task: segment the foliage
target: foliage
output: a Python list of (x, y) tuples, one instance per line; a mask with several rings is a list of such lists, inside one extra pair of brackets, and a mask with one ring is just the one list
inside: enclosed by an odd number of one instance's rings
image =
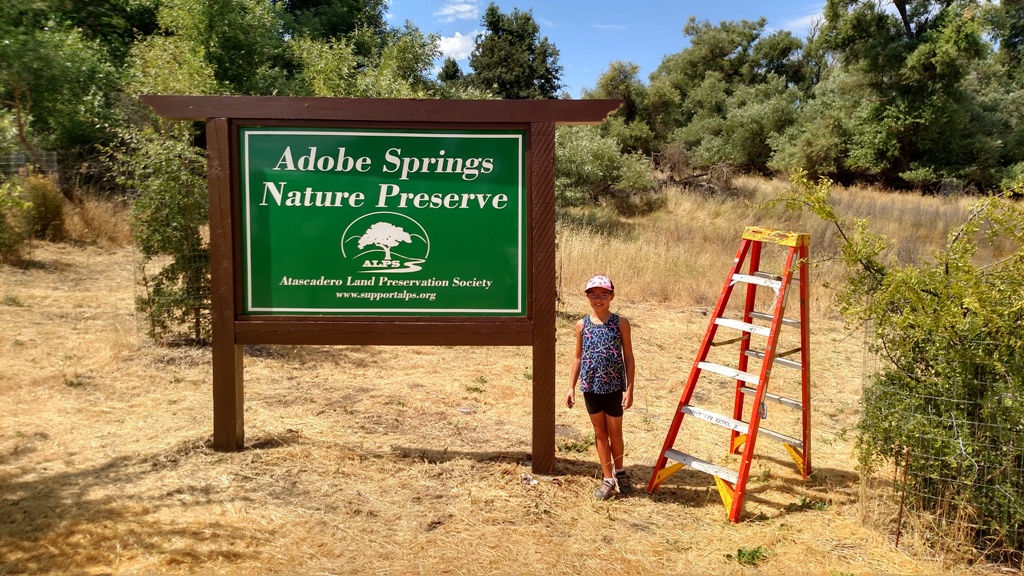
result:
[(110, 95), (114, 89), (115, 74), (102, 47), (88, 38), (77, 28), (53, 19), (47, 2), (10, 2), (0, 5), (0, 88), (0, 103), (14, 112), (20, 146), (41, 164), (37, 155), (42, 148), (85, 148), (108, 137), (103, 126), (109, 125)]
[(297, 92), (304, 95), (327, 97), (343, 96), (354, 91), (358, 61), (353, 45), (344, 39), (317, 41), (302, 37), (297, 37), (288, 45), (299, 65)]
[(487, 31), (476, 38), (476, 45), (469, 59), (469, 65), (473, 72), (470, 81), (481, 90), (490, 91), (504, 99), (530, 99), (553, 98), (562, 86), (560, 78), (562, 67), (558, 64), (559, 50), (545, 37), (540, 37), (540, 30), (530, 11), (525, 12), (515, 9), (509, 14), (502, 13), (496, 4), (490, 3), (481, 22)]
[(16, 263), (22, 260), (25, 243), (29, 237), (24, 227), (24, 215), (30, 207), (29, 203), (22, 198), (22, 189), (19, 183), (15, 181), (0, 182), (0, 262), (9, 263)]
[(284, 31), (292, 38), (303, 37), (317, 40), (340, 39), (360, 29), (369, 30), (382, 35), (387, 28), (385, 20), (386, 0), (279, 0), (273, 3), (281, 4), (284, 12), (282, 16)]
[(690, 40), (690, 47), (676, 54), (666, 56), (651, 78), (644, 110), (648, 110), (653, 146), (678, 157), (679, 150), (685, 150), (688, 165), (698, 169), (726, 165), (748, 170), (765, 172), (773, 153), (769, 143), (793, 124), (808, 81), (807, 63), (800, 57), (803, 43), (785, 31), (764, 36), (765, 18), (755, 21), (723, 22), (716, 26), (690, 18), (683, 32)]
[[(999, 140), (986, 135), (993, 126), (986, 122), (975, 90), (968, 88), (968, 73), (988, 56), (980, 13), (971, 2), (896, 2), (896, 13), (874, 2), (855, 0), (829, 0), (825, 10), (826, 22), (821, 30), (820, 46), (838, 56), (843, 84), (853, 89), (853, 93), (816, 92), (815, 96), (825, 100), (818, 108), (827, 108), (846, 120), (839, 125), (830, 117), (822, 118), (806, 113), (796, 135), (828, 134), (838, 148), (828, 155), (833, 161), (838, 155), (842, 169), (859, 179), (876, 178), (890, 185), (906, 186), (909, 177), (918, 183), (935, 184), (943, 178), (968, 177), (982, 186), (990, 184), (992, 167), (987, 161), (1000, 155)], [(823, 166), (807, 166), (814, 173), (838, 175)]]
[(740, 565), (752, 566), (757, 564), (767, 558), (767, 548), (763, 546), (759, 546), (751, 548), (743, 547), (738, 549), (736, 554), (726, 554), (725, 557), (730, 560), (736, 560)]
[(609, 69), (598, 78), (597, 85), (593, 90), (584, 90), (583, 97), (589, 99), (618, 99), (623, 101), (623, 105), (602, 124), (602, 132), (615, 139), (623, 152), (639, 152), (647, 154), (651, 153), (653, 133), (647, 122), (648, 112), (648, 90), (638, 78), (639, 66), (633, 63), (617, 61), (609, 64)]
[(65, 213), (64, 209), (65, 199), (53, 179), (36, 174), (31, 174), (21, 179), (23, 199), (27, 202), (27, 208), (23, 214), (25, 232), (33, 238), (55, 241), (62, 241), (65, 236)]
[[(1019, 330), (1024, 316), (1024, 206), (1005, 198), (1024, 190), (1024, 180), (1003, 195), (982, 199), (932, 262), (918, 265), (883, 264), (878, 257), (887, 242), (867, 232), (866, 221), (844, 221), (829, 204), (830, 181), (811, 182), (799, 171), (794, 175), (795, 192), (784, 200), (793, 208), (805, 208), (834, 225), (842, 240), (842, 258), (850, 270), (850, 279), (837, 298), (848, 321), (868, 323), (871, 348), (885, 362), (865, 388), (858, 443), (862, 462), (869, 470), (880, 458), (907, 465), (907, 484), (902, 488), (912, 504), (935, 515), (942, 522), (956, 522), (969, 529), (975, 545), (982, 551), (1024, 553), (1024, 446), (1018, 440), (1024, 429), (1024, 343)], [(988, 264), (978, 263), (980, 242), (1012, 244), (1008, 257)]]
[(161, 3), (158, 17), (161, 31), (165, 34), (175, 36), (201, 53), (206, 64), (214, 73), (215, 80), (234, 94), (272, 94), (283, 85), (285, 74), (284, 64), (285, 47), (281, 35), (282, 17), (279, 5), (260, 0), (168, 0)]
[(464, 79), (464, 74), (454, 57), (448, 56), (445, 59), (437, 76), (437, 80), (443, 84), (446, 84), (460, 82)]
[[(139, 191), (133, 209), (136, 244), (143, 257), (142, 280), (146, 292), (137, 298), (136, 307), (147, 319), (150, 337), (157, 340), (180, 337), (186, 334), (194, 342), (208, 341), (210, 325), (209, 309), (210, 299), (209, 254), (203, 232), (208, 220), (205, 174), (205, 158), (201, 149), (191, 146), (192, 130), (188, 125), (167, 126), (162, 132), (149, 126), (127, 137), (126, 147), (118, 153), (117, 160), (125, 185)], [(157, 272), (147, 271), (147, 266), (157, 266)]]
[(580, 439), (565, 438), (559, 439), (556, 443), (556, 448), (558, 452), (579, 453), (586, 453), (591, 447), (595, 445), (595, 434), (589, 433)]
[(630, 197), (649, 195), (654, 188), (649, 161), (641, 155), (620, 153), (616, 141), (601, 135), (597, 127), (581, 126), (567, 126), (557, 128), (555, 151), (556, 177), (556, 201), (561, 206), (575, 206), (588, 203), (612, 202), (614, 206), (644, 205), (630, 202)]
[(739, 167), (751, 171), (763, 170), (773, 154), (769, 142), (783, 132), (793, 123), (799, 94), (795, 88), (787, 87), (784, 78), (771, 74), (765, 83), (736, 87), (731, 93), (718, 73), (709, 73), (705, 80), (691, 95), (689, 101), (696, 114), (689, 124), (673, 133), (670, 140), (681, 144), (691, 152), (691, 161), (700, 168), (722, 164)]

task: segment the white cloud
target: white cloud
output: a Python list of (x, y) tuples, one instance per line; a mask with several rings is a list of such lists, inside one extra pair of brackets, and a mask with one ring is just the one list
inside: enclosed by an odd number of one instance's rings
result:
[(804, 7), (801, 11), (802, 14), (790, 19), (779, 26), (779, 29), (786, 30), (793, 32), (795, 36), (800, 36), (808, 33), (815, 25), (823, 20), (824, 3), (815, 3)]
[(452, 37), (441, 37), (439, 41), (439, 47), (444, 57), (450, 56), (458, 60), (463, 60), (468, 58), (475, 46), (475, 37), (480, 33), (474, 32), (466, 35), (456, 32)]
[(452, 22), (458, 20), (476, 20), (479, 16), (479, 8), (475, 1), (454, 1), (448, 3), (439, 10), (433, 13), (434, 16), (438, 16), (441, 22)]
[(624, 25), (597, 24), (595, 24), (591, 27), (600, 30), (625, 30), (629, 28)]

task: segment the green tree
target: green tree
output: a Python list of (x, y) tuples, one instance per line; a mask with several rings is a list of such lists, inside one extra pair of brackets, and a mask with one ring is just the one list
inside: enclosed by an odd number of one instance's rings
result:
[(461, 68), (453, 57), (446, 57), (440, 70), (437, 77), (438, 81), (444, 84), (448, 84), (460, 82), (464, 79), (464, 74)]
[(272, 0), (273, 4), (280, 5), (283, 11), (283, 29), (289, 37), (303, 37), (322, 40), (331, 39), (341, 39), (359, 29), (367, 29), (378, 35), (384, 34), (387, 29), (385, 15), (387, 0)]
[(755, 78), (759, 81), (767, 81), (770, 74), (785, 79), (787, 85), (808, 89), (808, 65), (803, 56), (804, 43), (787, 31), (778, 31), (759, 39), (752, 47), (751, 57)]
[(987, 137), (984, 132), (989, 125), (975, 95), (964, 84), (971, 69), (984, 62), (990, 51), (983, 38), (982, 18), (975, 2), (925, 1), (895, 1), (896, 14), (868, 0), (828, 0), (825, 11), (826, 21), (818, 38), (819, 47), (830, 52), (838, 62), (841, 84), (854, 85), (859, 99), (839, 98), (827, 105), (848, 105), (838, 113), (851, 120), (844, 123), (845, 135), (834, 132), (833, 127), (805, 114), (797, 133), (829, 133), (841, 139), (843, 148), (842, 168), (857, 178), (879, 180), (893, 186), (929, 185), (950, 177), (966, 178), (984, 186), (991, 183), (994, 166), (990, 159), (999, 157), (998, 140)]
[(159, 341), (182, 338), (198, 343), (208, 340), (210, 323), (209, 300), (210, 289), (208, 248), (202, 232), (208, 224), (205, 150), (194, 145), (200, 134), (193, 123), (167, 121), (158, 118), (137, 100), (138, 94), (217, 94), (222, 90), (211, 64), (206, 60), (204, 47), (182, 35), (156, 35), (139, 42), (131, 50), (123, 76), (125, 91), (131, 96), (119, 110), (123, 115), (118, 123), (119, 141), (110, 153), (111, 165), (123, 187), (134, 191), (137, 196), (132, 210), (134, 238), (142, 257), (141, 276), (143, 293), (137, 298), (136, 307), (146, 318), (150, 336)]
[(232, 94), (270, 94), (279, 93), (287, 78), (286, 48), (282, 34), (282, 17), (280, 7), (264, 0), (165, 0), (160, 7), (158, 18), (162, 34), (180, 36), (186, 42), (201, 48), (204, 59), (214, 72), (216, 81)]
[(616, 140), (623, 152), (640, 152), (646, 154), (651, 154), (653, 134), (646, 120), (648, 116), (647, 88), (639, 77), (639, 65), (630, 62), (614, 61), (598, 79), (595, 88), (583, 91), (583, 97), (590, 99), (619, 99), (623, 101), (623, 105), (603, 123), (603, 132)]
[[(801, 100), (798, 93), (808, 82), (808, 67), (802, 56), (803, 43), (787, 32), (777, 32), (764, 36), (765, 17), (754, 21), (722, 22), (717, 25), (691, 17), (682, 31), (691, 45), (679, 53), (666, 56), (650, 78), (647, 101), (648, 121), (654, 145), (671, 164), (684, 163), (693, 168), (702, 168), (721, 163), (764, 172), (772, 152), (768, 141), (786, 130), (795, 119), (796, 108)], [(675, 174), (681, 166), (668, 166)]]
[(158, 0), (47, 0), (49, 18), (77, 29), (88, 40), (95, 43), (104, 49), (115, 66), (122, 66), (134, 41), (156, 34), (158, 26), (157, 20)]
[(522, 12), (514, 8), (510, 15), (502, 13), (496, 4), (491, 3), (486, 10), (482, 22), (487, 31), (477, 36), (475, 47), (469, 59), (469, 65), (473, 72), (470, 81), (480, 89), (492, 92), (504, 99), (531, 99), (554, 98), (563, 85), (560, 78), (562, 68), (558, 63), (559, 51), (546, 37), (540, 37), (540, 30), (532, 15), (532, 11)]
[(702, 85), (692, 93), (688, 103), (697, 110), (691, 123), (673, 133), (672, 141), (680, 143), (691, 151), (691, 161), (698, 166), (728, 165), (749, 171), (765, 171), (773, 152), (770, 143), (792, 125), (795, 120), (799, 92), (795, 87), (789, 86), (784, 78), (771, 73), (763, 83), (738, 86), (729, 91), (717, 74), (709, 73)]
[(992, 10), (991, 15), (993, 22), (992, 29), (998, 44), (998, 59), (1005, 68), (1008, 75), (1019, 87), (1024, 86), (1024, 0), (1001, 0)]
[[(754, 45), (760, 37), (767, 22), (763, 17), (756, 21), (723, 22), (715, 26), (706, 21), (699, 23), (695, 17), (690, 17), (682, 32), (691, 46), (678, 53), (665, 56), (659, 66), (651, 76), (652, 85), (658, 78), (664, 78), (673, 89), (679, 94), (683, 101), (702, 84), (709, 73), (716, 73), (728, 86), (750, 83), (755, 79), (755, 67), (752, 58)], [(690, 110), (681, 119), (680, 125), (686, 123), (694, 112)]]
[(41, 165), (40, 148), (75, 150), (85, 150), (98, 142), (109, 141), (105, 127), (110, 123), (111, 95), (115, 90), (115, 74), (102, 48), (88, 39), (76, 28), (49, 18), (48, 4), (43, 2), (8, 2), (0, 6), (0, 102), (14, 114), (20, 145)]

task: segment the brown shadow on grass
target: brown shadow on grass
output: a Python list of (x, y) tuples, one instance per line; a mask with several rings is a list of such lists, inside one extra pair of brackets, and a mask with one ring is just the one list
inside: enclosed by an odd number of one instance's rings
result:
[[(0, 574), (99, 574), (116, 572), (119, 559), (126, 554), (162, 557), (165, 564), (188, 564), (216, 560), (236, 562), (245, 560), (249, 555), (232, 544), (245, 536), (239, 528), (211, 520), (199, 528), (171, 523), (156, 513), (192, 505), (192, 499), (175, 498), (175, 492), (143, 490), (135, 486), (178, 466), (189, 458), (209, 450), (208, 442), (194, 441), (143, 457), (120, 456), (96, 465), (70, 471), (49, 473), (45, 468), (38, 470), (11, 466), (19, 459), (18, 451), (0, 455), (0, 464), (6, 464), (6, 470), (0, 472)], [(218, 502), (231, 501), (223, 494), (213, 492), (197, 496)], [(211, 543), (208, 534), (216, 534), (218, 541)]]

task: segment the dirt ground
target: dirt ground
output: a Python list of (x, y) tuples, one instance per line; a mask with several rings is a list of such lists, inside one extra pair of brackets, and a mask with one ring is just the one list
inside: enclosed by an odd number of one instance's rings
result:
[[(592, 497), (599, 471), (593, 446), (586, 446), (590, 425), (583, 407), (557, 409), (559, 448), (554, 475), (534, 475), (531, 470), (531, 354), (527, 348), (402, 347), (250, 347), (245, 358), (246, 451), (222, 454), (209, 449), (212, 415), (210, 350), (158, 347), (147, 340), (133, 310), (135, 253), (128, 248), (108, 249), (42, 243), (35, 245), (26, 268), (0, 267), (0, 574), (779, 574), (995, 574), (996, 567), (969, 567), (932, 554), (908, 530), (899, 549), (893, 546), (897, 499), (880, 479), (864, 485), (856, 472), (853, 445), (864, 359), (862, 336), (826, 318), (812, 326), (813, 477), (803, 482), (783, 448), (767, 440), (758, 442), (743, 522), (730, 524), (710, 476), (686, 470), (673, 475), (651, 496), (644, 492), (708, 320), (703, 310), (617, 300), (612, 308), (631, 319), (638, 367), (636, 402), (625, 418), (626, 466), (639, 490), (633, 497), (598, 503)], [(685, 419), (676, 447), (724, 464), (726, 431)], [(582, 298), (566, 305), (558, 324), (558, 402), (566, 390), (573, 341), (571, 317), (584, 311)], [(729, 397), (725, 380), (697, 391), (710, 408)], [(766, 425), (793, 436), (794, 417), (772, 407)], [(797, 381), (780, 376), (776, 393)]]

